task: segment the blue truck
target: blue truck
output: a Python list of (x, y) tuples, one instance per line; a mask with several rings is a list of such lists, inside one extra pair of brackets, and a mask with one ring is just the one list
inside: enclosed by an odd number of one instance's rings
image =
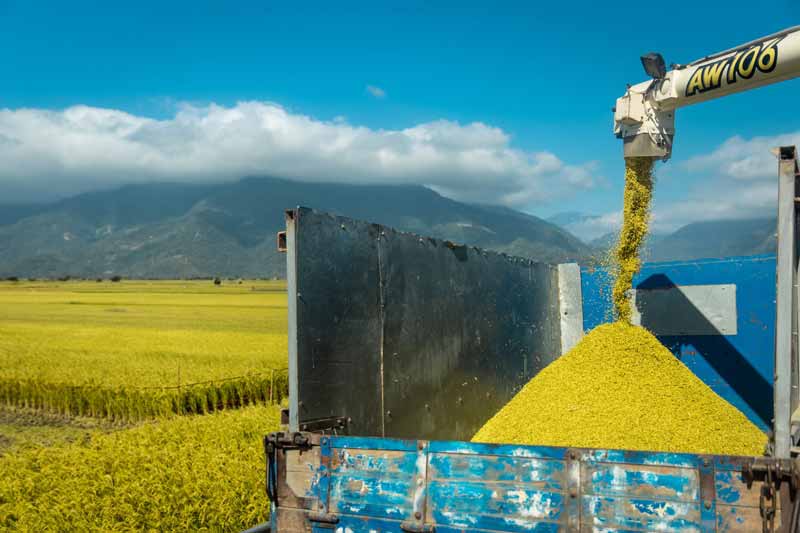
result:
[(800, 479), (795, 443), (798, 399), (796, 198), (798, 169), (794, 147), (781, 148), (778, 253), (773, 255), (645, 264), (634, 283), (634, 321), (648, 328), (703, 381), (771, 436), (767, 450), (757, 458), (639, 451), (471, 443), (469, 438), (529, 380), (598, 324), (612, 320), (608, 272), (602, 268), (547, 264), (397, 231), (391, 228), (301, 208), (286, 211), (286, 231), (279, 234), (279, 247), (286, 252), (289, 306), (289, 402), (283, 430), (265, 437), (271, 530), (281, 532), (393, 533), (410, 532), (799, 532), (796, 492)]

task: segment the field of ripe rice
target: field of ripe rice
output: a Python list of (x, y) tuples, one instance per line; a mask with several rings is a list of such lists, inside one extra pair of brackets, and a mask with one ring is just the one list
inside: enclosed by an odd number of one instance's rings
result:
[(27, 532), (54, 531), (239, 531), (268, 519), (268, 505), (264, 488), (265, 466), (261, 440), (264, 434), (278, 429), (279, 412), (278, 406), (253, 406), (204, 416), (177, 417), (110, 433), (93, 430), (80, 440), (57, 443), (49, 447), (31, 446), (0, 456), (0, 529)]
[(210, 281), (126, 281), (118, 282), (0, 282), (0, 404), (71, 414), (127, 420), (138, 420), (171, 413), (203, 413), (223, 408), (280, 399), (286, 388), (287, 345), (286, 334), (286, 295), (284, 282), (255, 281), (226, 282), (217, 287)]

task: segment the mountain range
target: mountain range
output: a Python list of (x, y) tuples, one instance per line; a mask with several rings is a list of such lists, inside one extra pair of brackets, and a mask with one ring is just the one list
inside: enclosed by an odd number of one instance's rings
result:
[(0, 277), (95, 277), (116, 275), (139, 278), (242, 277), (282, 277), (285, 273), (285, 258), (276, 251), (275, 233), (284, 228), (284, 210), (300, 205), (390, 226), (407, 231), (549, 262), (583, 260), (591, 255), (593, 249), (560, 227), (541, 219), (506, 208), (464, 204), (446, 198), (423, 186), (384, 186), (308, 183), (261, 177), (226, 184), (198, 185), (162, 183), (125, 186), (114, 190), (86, 193), (48, 205), (0, 206)]
[[(248, 277), (284, 277), (286, 260), (276, 250), (275, 234), (284, 228), (284, 210), (300, 205), (390, 226), (406, 231), (548, 262), (596, 262), (615, 241), (614, 233), (600, 236), (590, 227), (597, 217), (570, 212), (546, 220), (503, 207), (464, 204), (446, 198), (423, 186), (384, 186), (297, 182), (265, 177), (253, 177), (230, 183), (207, 185), (160, 183), (125, 186), (117, 189), (83, 194), (50, 204), (0, 206), (0, 277), (107, 277), (115, 275), (138, 278)], [(775, 250), (775, 218), (697, 222), (683, 227), (669, 235), (650, 235), (643, 255), (649, 262), (771, 253)], [(582, 234), (577, 228), (591, 228)]]
[[(777, 243), (776, 236), (776, 220), (774, 216), (750, 219), (733, 219), (702, 221), (688, 224), (671, 233), (652, 232), (648, 234), (642, 254), (645, 261), (656, 262), (753, 255), (775, 253)], [(551, 216), (547, 220), (569, 231), (593, 248), (601, 255), (616, 243), (617, 232), (605, 233), (598, 237), (604, 230), (592, 227), (593, 222), (598, 221), (601, 217), (572, 212)]]

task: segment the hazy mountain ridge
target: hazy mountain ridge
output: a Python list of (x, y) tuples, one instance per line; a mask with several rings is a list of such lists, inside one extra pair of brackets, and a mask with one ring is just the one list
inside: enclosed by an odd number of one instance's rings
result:
[(645, 258), (650, 261), (667, 261), (754, 255), (775, 253), (777, 244), (776, 233), (776, 218), (765, 218), (734, 220), (718, 220), (699, 222), (686, 225), (669, 235), (662, 237), (648, 247)]
[[(671, 233), (649, 233), (643, 253), (644, 260), (651, 262), (754, 255), (776, 253), (776, 219), (772, 217), (750, 219), (701, 221), (686, 225)], [(548, 220), (558, 224), (568, 231), (574, 231), (576, 221), (590, 221), (596, 217), (575, 212), (569, 212), (551, 216)], [(574, 235), (602, 254), (616, 243), (617, 232), (606, 233), (600, 237), (589, 239), (575, 231)]]
[(283, 210), (300, 205), (387, 225), (403, 230), (551, 262), (585, 259), (592, 250), (566, 231), (539, 218), (505, 208), (463, 204), (441, 196), (422, 186), (366, 186), (293, 182), (272, 178), (247, 178), (233, 183), (210, 185), (151, 184), (126, 186), (115, 190), (84, 194), (45, 206), (0, 206), (0, 276), (41, 277), (74, 276), (89, 277), (113, 275), (149, 278), (171, 278), (216, 276), (271, 277), (285, 275), (285, 258), (276, 251), (275, 234), (284, 227)]

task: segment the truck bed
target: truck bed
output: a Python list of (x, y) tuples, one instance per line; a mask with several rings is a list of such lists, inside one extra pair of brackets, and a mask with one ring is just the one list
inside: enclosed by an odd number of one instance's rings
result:
[[(306, 433), (307, 443), (297, 446), (293, 436), (289, 445), (275, 445), (268, 455), (270, 495), (274, 499), (272, 531), (302, 532), (334, 529), (343, 533), (374, 532), (548, 532), (567, 531), (638, 532), (642, 531), (709, 532), (746, 532), (762, 530), (761, 481), (752, 482), (749, 489), (743, 471), (755, 458), (536, 446), (498, 445), (451, 441), (403, 440), (373, 437), (329, 436)], [(778, 497), (764, 502), (768, 513), (775, 501), (775, 529), (780, 524)]]

